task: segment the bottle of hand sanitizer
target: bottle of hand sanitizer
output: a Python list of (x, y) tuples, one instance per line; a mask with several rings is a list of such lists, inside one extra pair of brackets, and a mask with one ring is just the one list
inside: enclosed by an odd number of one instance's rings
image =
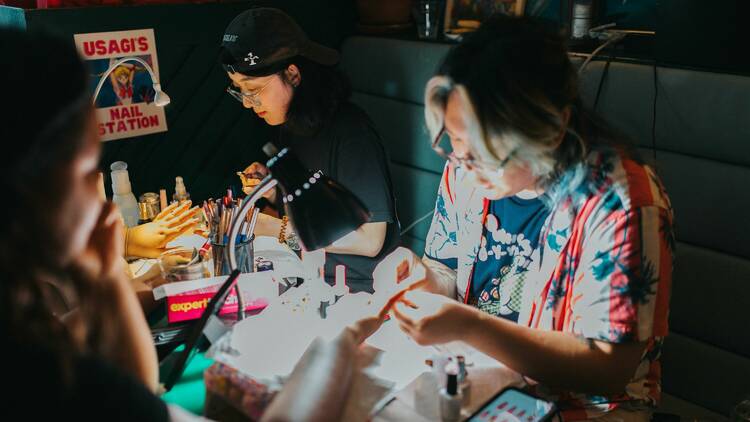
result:
[(110, 167), (111, 171), (113, 195), (112, 201), (117, 205), (123, 218), (124, 222), (127, 227), (133, 227), (137, 225), (139, 220), (139, 209), (138, 204), (132, 190), (126, 163), (122, 161), (113, 162)]

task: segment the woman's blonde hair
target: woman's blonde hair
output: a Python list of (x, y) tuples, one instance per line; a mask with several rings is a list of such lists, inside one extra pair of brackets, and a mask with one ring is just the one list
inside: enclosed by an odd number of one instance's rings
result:
[(126, 77), (130, 77), (131, 73), (135, 73), (135, 69), (126, 67), (127, 66), (119, 66), (113, 70), (113, 72), (114, 76), (118, 78), (121, 76)]
[[(553, 153), (556, 146), (557, 132), (551, 134), (546, 138), (539, 138), (529, 139), (522, 132), (509, 128), (499, 131), (491, 125), (483, 125), (466, 86), (456, 83), (448, 76), (436, 76), (430, 79), (426, 87), (425, 98), (425, 121), (432, 140), (439, 135), (444, 126), (445, 114), (448, 98), (453, 93), (458, 96), (462, 106), (460, 110), (463, 122), (466, 128), (469, 148), (473, 156), (479, 157), (482, 162), (492, 165), (499, 165), (504, 158), (512, 151), (515, 158), (527, 163), (534, 175), (542, 177), (553, 172), (554, 168), (554, 158)], [(497, 151), (503, 151), (504, 155), (500, 155)]]

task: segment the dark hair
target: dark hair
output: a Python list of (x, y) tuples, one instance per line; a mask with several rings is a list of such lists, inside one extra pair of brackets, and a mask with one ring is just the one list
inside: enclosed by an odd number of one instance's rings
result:
[(348, 100), (351, 94), (351, 89), (348, 79), (337, 67), (322, 65), (299, 55), (293, 58), (268, 67), (257, 72), (243, 73), (243, 75), (256, 77), (277, 74), (289, 85), (291, 85), (286, 76), (285, 70), (292, 64), (296, 65), (299, 69), (301, 77), (300, 85), (293, 87), (294, 92), (287, 111), (286, 120), (283, 127), (293, 133), (301, 135), (312, 135), (316, 133), (333, 117), (340, 105)]
[[(54, 316), (45, 285), (50, 280), (67, 287), (69, 283), (59, 258), (60, 239), (53, 235), (59, 230), (55, 225), (55, 206), (67, 191), (60, 176), (84, 147), (84, 134), (92, 112), (91, 100), (88, 91), (88, 74), (72, 43), (41, 33), (29, 33), (8, 29), (0, 29), (0, 49), (3, 53), (0, 66), (0, 80), (6, 81), (3, 91), (5, 107), (1, 116), (0, 133), (5, 149), (0, 161), (3, 172), (0, 183), (7, 202), (0, 213), (3, 223), (0, 227), (0, 335), (18, 344), (30, 343), (48, 348), (65, 362), (65, 357), (82, 350), (83, 346), (76, 342), (68, 329)], [(82, 308), (82, 318), (91, 317), (86, 306), (89, 290), (73, 284)], [(49, 82), (55, 82), (52, 90)]]
[[(541, 175), (541, 185), (548, 185), (566, 170), (585, 160), (586, 153), (593, 149), (617, 148), (632, 156), (632, 147), (602, 120), (584, 107), (579, 94), (577, 70), (570, 61), (565, 40), (555, 29), (541, 21), (496, 14), (487, 19), (476, 32), (469, 34), (464, 41), (449, 52), (437, 73), (446, 76), (455, 84), (465, 87), (480, 123), (483, 138), (489, 141), (492, 135), (521, 135), (530, 148), (535, 148), (554, 163), (546, 167), (546, 174)], [(572, 112), (566, 128), (563, 111), (567, 108)], [(558, 146), (556, 140), (563, 129), (568, 131)]]

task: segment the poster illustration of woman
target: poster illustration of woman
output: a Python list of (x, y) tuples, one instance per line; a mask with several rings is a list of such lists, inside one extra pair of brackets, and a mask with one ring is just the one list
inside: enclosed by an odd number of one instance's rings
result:
[[(154, 96), (154, 92), (150, 75), (144, 67), (134, 62), (126, 62), (116, 67), (110, 74), (108, 80), (103, 86), (96, 102), (96, 106), (100, 108), (141, 103), (152, 103)], [(92, 67), (92, 72), (94, 77), (92, 82), (95, 86), (99, 79), (111, 65), (121, 59), (119, 56), (114, 58), (93, 60), (89, 62)], [(151, 65), (151, 55), (144, 55), (139, 57)]]

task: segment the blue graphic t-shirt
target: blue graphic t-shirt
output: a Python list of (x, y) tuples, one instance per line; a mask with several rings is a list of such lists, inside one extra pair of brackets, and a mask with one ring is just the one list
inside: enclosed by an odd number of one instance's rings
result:
[(538, 257), (538, 244), (542, 227), (550, 211), (539, 198), (526, 199), (514, 196), (490, 202), (484, 225), (481, 242), (472, 276), (471, 291), (479, 310), (517, 322), (521, 304), (525, 274)]

